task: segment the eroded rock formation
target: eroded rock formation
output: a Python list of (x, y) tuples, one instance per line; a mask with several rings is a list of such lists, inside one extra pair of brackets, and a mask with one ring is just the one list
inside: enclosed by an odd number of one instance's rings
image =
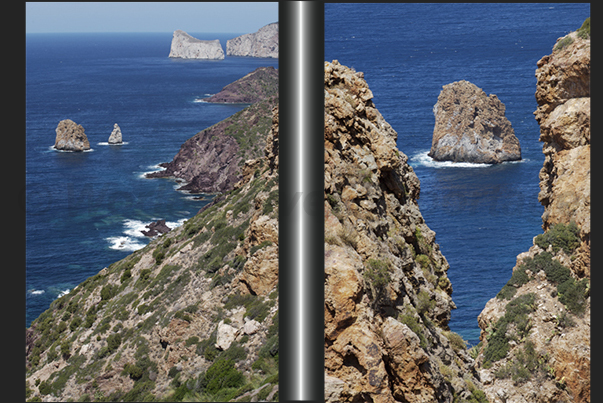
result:
[(176, 30), (173, 35), (169, 56), (171, 58), (194, 59), (224, 59), (224, 52), (218, 39), (214, 40), (200, 40), (191, 36), (182, 30)]
[(116, 122), (112, 131), (108, 140), (109, 145), (110, 144), (121, 144), (123, 143), (121, 130), (118, 124)]
[(227, 56), (245, 56), (271, 58), (278, 58), (279, 48), (278, 36), (279, 28), (278, 21), (267, 25), (261, 28), (256, 33), (245, 34), (227, 41), (226, 52)]
[(519, 255), (511, 278), (498, 295), (488, 302), (478, 318), (481, 333), (476, 362), (489, 402), (590, 402), (590, 127), (590, 39), (573, 32), (558, 41), (552, 53), (538, 61), (536, 99), (539, 105), (535, 115), (540, 127), (540, 134), (545, 160), (540, 173), (540, 193), (538, 197), (545, 208), (542, 218), (545, 233), (534, 238), (534, 245), (526, 252)]
[(397, 134), (378, 111), (372, 101), (373, 95), (361, 73), (356, 72), (335, 62), (325, 64), (325, 359), (326, 399), (330, 402), (353, 402), (362, 401), (385, 402), (433, 402), (480, 396), (479, 383), (472, 369), (473, 363), (460, 336), (450, 332), (447, 325), (454, 305), (451, 298), (452, 288), (446, 274), (448, 264), (435, 241), (435, 233), (425, 224), (417, 203), (420, 190), (419, 181), (405, 155), (396, 148)]
[(521, 149), (511, 124), (505, 116), (505, 107), (495, 94), (486, 95), (484, 91), (468, 81), (462, 80), (444, 86), (433, 109), (435, 117), (435, 124), (432, 141), (432, 146), (428, 155), (438, 161), (447, 161), (496, 164), (506, 161), (521, 160)]
[(84, 151), (90, 149), (90, 144), (82, 126), (69, 119), (66, 119), (59, 122), (56, 129), (55, 149), (67, 151)]

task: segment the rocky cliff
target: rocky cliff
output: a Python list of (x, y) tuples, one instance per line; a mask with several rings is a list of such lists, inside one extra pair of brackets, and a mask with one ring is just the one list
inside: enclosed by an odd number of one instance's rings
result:
[(249, 164), (258, 168), (242, 178), (236, 189), (215, 199), (184, 224), (153, 240), (148, 246), (105, 268), (53, 302), (48, 310), (39, 316), (26, 331), (26, 391), (28, 399), (48, 401), (93, 401), (148, 401), (158, 399), (169, 401), (237, 401), (278, 400), (278, 157), (278, 111), (268, 112), (273, 118), (264, 156)]
[(371, 100), (373, 96), (362, 74), (334, 62), (325, 64), (325, 369), (326, 382), (325, 395), (328, 402), (423, 402), (484, 401), (479, 382), (462, 338), (448, 329), (451, 309), (455, 307), (451, 299), (452, 287), (446, 273), (449, 266), (435, 241), (435, 233), (425, 224), (417, 203), (420, 191), (419, 180), (408, 163), (408, 159), (396, 146), (397, 134), (378, 111)]
[(589, 33), (582, 29), (558, 40), (551, 54), (538, 61), (536, 99), (539, 105), (535, 115), (540, 127), (540, 134), (545, 160), (540, 176), (540, 193), (538, 197), (545, 209), (542, 219), (544, 232), (534, 238), (534, 245), (526, 252), (519, 255), (510, 279), (497, 296), (487, 303), (478, 320), (481, 330), (481, 341), (476, 350), (479, 354), (476, 361), (485, 392), (491, 402), (590, 402), (590, 91), (590, 44)]
[(279, 28), (278, 22), (267, 25), (261, 28), (256, 33), (245, 34), (227, 41), (226, 52), (228, 56), (245, 56), (271, 58), (278, 58), (279, 48), (278, 36)]
[(435, 124), (432, 141), (432, 146), (428, 155), (438, 161), (445, 161), (483, 163), (493, 164), (521, 159), (521, 150), (519, 142), (509, 121), (505, 116), (505, 107), (495, 94), (486, 95), (484, 91), (468, 81), (462, 80), (444, 86), (433, 109), (435, 117)]
[(56, 129), (56, 135), (54, 148), (58, 150), (69, 151), (84, 151), (90, 149), (90, 144), (82, 126), (69, 119), (66, 119), (59, 122)]
[(241, 178), (241, 169), (247, 160), (252, 160), (260, 157), (271, 125), (270, 112), (278, 102), (278, 72), (275, 68), (262, 67), (229, 85), (206, 101), (221, 102), (228, 100), (250, 101), (255, 103), (228, 118), (198, 133), (184, 143), (178, 153), (171, 162), (159, 164), (166, 170), (147, 174), (147, 178), (158, 178), (167, 177), (181, 179), (188, 182), (178, 189), (199, 193), (221, 193), (232, 189)]
[(224, 59), (224, 52), (218, 39), (214, 40), (200, 40), (191, 36), (182, 30), (176, 30), (173, 35), (169, 56), (171, 58), (196, 59)]

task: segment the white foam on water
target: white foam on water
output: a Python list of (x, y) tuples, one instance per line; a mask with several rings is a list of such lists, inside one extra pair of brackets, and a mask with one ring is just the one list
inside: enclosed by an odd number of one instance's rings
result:
[(45, 291), (43, 290), (30, 289), (32, 290), (28, 290), (28, 293), (32, 295), (41, 295), (45, 293)]
[(145, 244), (136, 240), (131, 237), (125, 236), (118, 236), (114, 237), (109, 237), (105, 239), (110, 243), (109, 248), (116, 250), (129, 251), (133, 252), (142, 248), (146, 245)]
[(131, 219), (126, 219), (123, 224), (125, 229), (123, 233), (131, 237), (138, 238), (145, 238), (145, 235), (140, 231), (147, 230), (146, 225), (150, 225), (152, 221), (144, 222), (139, 220)]
[(176, 221), (166, 221), (166, 225), (172, 230), (184, 224), (187, 220), (188, 219), (184, 218)]
[(77, 152), (91, 152), (95, 150), (91, 148), (86, 150), (80, 151), (66, 150), (62, 150), (56, 149), (54, 145), (53, 145), (49, 147), (49, 150), (57, 152), (64, 152), (68, 153)]
[(416, 154), (411, 157), (410, 161), (423, 166), (434, 168), (484, 168), (489, 167), (493, 164), (473, 163), (463, 162), (441, 161), (436, 161), (428, 156), (429, 150), (423, 151)]
[(67, 295), (70, 291), (70, 289), (65, 289), (67, 290), (60, 291), (57, 297), (58, 298), (63, 297), (61, 296)]
[(203, 99), (197, 98), (192, 101), (195, 103), (210, 103), (208, 102)]
[(114, 144), (106, 142), (100, 142), (96, 144), (99, 145), (116, 146), (126, 145), (130, 143), (129, 142), (125, 142)]
[(146, 174), (148, 174), (152, 173), (166, 170), (168, 168), (163, 167), (158, 164), (153, 165), (147, 166), (148, 167), (146, 168), (150, 170), (148, 171), (143, 172), (137, 176), (140, 178), (144, 179), (148, 179), (150, 178), (146, 178)]

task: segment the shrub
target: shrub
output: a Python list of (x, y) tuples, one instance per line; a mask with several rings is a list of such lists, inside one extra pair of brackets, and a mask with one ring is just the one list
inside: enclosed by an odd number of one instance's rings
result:
[(531, 258), (525, 259), (522, 263), (521, 267), (525, 270), (529, 270), (533, 273), (537, 273), (541, 270), (544, 271), (548, 280), (554, 283), (563, 283), (571, 277), (569, 269), (564, 266), (558, 261), (553, 259), (551, 254), (548, 252), (543, 252)]
[(122, 341), (120, 333), (116, 333), (111, 335), (107, 338), (107, 345), (110, 351), (111, 352), (115, 351), (120, 346)]
[(220, 359), (211, 365), (204, 374), (200, 375), (200, 383), (203, 390), (208, 393), (215, 394), (222, 389), (227, 388), (235, 388), (243, 386), (245, 379), (242, 373), (241, 373), (235, 368), (232, 360), (226, 359)]
[(252, 247), (250, 250), (249, 255), (251, 256), (255, 254), (258, 250), (264, 248), (264, 247), (272, 245), (272, 242), (268, 240), (266, 240), (261, 243)]
[(402, 323), (406, 325), (419, 337), (420, 341), (420, 348), (427, 348), (427, 340), (422, 332), (422, 328), (418, 321), (414, 316), (407, 314), (399, 314), (398, 320)]
[(584, 22), (581, 27), (577, 30), (577, 34), (580, 38), (584, 39), (588, 39), (590, 36), (590, 17), (588, 17)]
[(444, 335), (448, 338), (451, 344), (454, 351), (457, 352), (465, 349), (467, 345), (467, 341), (465, 341), (462, 337), (462, 336), (457, 333), (450, 331), (444, 331)]
[(43, 395), (47, 395), (51, 393), (52, 391), (51, 385), (46, 381), (42, 381), (38, 387), (39, 392)]
[(580, 245), (580, 240), (578, 236), (579, 230), (575, 222), (572, 222), (567, 225), (559, 223), (552, 226), (546, 233), (538, 235), (535, 240), (535, 244), (544, 249), (547, 249), (549, 245), (552, 245), (553, 250), (556, 254), (560, 249), (564, 250), (566, 254), (570, 254)]
[(143, 269), (140, 271), (139, 280), (141, 281), (145, 281), (149, 279), (151, 271), (150, 269)]
[(566, 36), (557, 43), (554, 48), (554, 51), (558, 51), (563, 49), (568, 46), (574, 42), (574, 39), (570, 36)]
[(100, 294), (102, 302), (111, 299), (116, 293), (116, 288), (111, 285), (107, 285), (102, 288)]
[(429, 294), (426, 290), (421, 290), (417, 296), (417, 304), (416, 308), (419, 315), (423, 315), (434, 308), (436, 301), (431, 299)]
[(568, 280), (558, 285), (557, 289), (559, 301), (565, 305), (569, 311), (577, 315), (581, 315), (584, 311), (586, 299), (585, 297), (587, 288), (588, 280), (584, 279), (578, 282), (574, 278), (570, 277)]

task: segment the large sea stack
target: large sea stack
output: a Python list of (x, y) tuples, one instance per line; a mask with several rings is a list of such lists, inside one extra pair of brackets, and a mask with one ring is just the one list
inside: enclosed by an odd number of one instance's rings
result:
[(90, 149), (90, 145), (86, 135), (82, 126), (69, 119), (60, 121), (56, 129), (55, 149), (67, 151), (82, 151)]
[(171, 58), (194, 59), (224, 59), (224, 52), (218, 39), (214, 40), (200, 40), (191, 36), (182, 30), (176, 30), (173, 35), (169, 57)]
[(278, 58), (279, 50), (279, 44), (278, 40), (279, 34), (279, 28), (278, 21), (267, 25), (261, 28), (256, 33), (245, 34), (241, 36), (228, 40), (226, 48), (228, 56), (245, 56), (271, 58)]
[(478, 318), (481, 334), (476, 366), (484, 385), (484, 390), (490, 402), (590, 402), (591, 327), (590, 236), (590, 34), (584, 27), (559, 39), (552, 53), (538, 60), (536, 96), (538, 107), (535, 115), (540, 127), (540, 140), (543, 144), (544, 163), (540, 173), (540, 193), (537, 197), (545, 209), (542, 218), (544, 233), (535, 237), (533, 246), (519, 255), (510, 279), (497, 296), (488, 302)]
[(505, 116), (505, 107), (495, 94), (486, 95), (484, 91), (468, 81), (461, 80), (444, 86), (433, 109), (435, 117), (435, 124), (432, 141), (432, 146), (428, 155), (437, 161), (446, 161), (497, 164), (506, 161), (521, 160), (521, 150), (519, 142), (509, 121)]

